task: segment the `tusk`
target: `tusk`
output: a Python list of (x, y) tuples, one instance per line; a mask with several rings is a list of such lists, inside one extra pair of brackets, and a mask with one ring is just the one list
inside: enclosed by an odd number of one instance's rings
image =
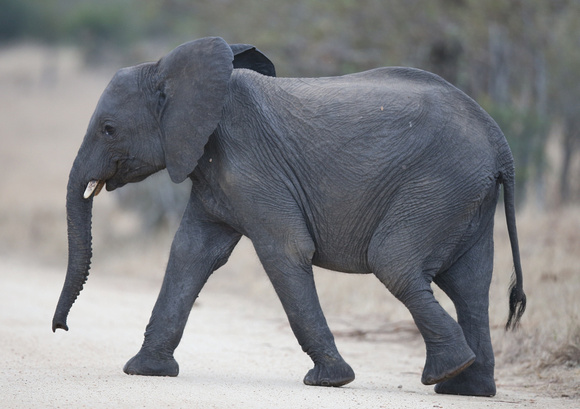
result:
[(105, 181), (99, 181), (97, 186), (94, 192), (94, 196), (97, 196), (101, 191), (105, 184)]
[(83, 195), (84, 198), (86, 199), (90, 198), (93, 194), (93, 192), (95, 196), (98, 195), (105, 183), (104, 181), (91, 180), (87, 185), (87, 186)]

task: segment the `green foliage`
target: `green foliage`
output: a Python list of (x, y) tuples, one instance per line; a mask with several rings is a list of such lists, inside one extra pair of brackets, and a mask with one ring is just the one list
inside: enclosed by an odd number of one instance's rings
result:
[(63, 37), (78, 44), (83, 50), (87, 62), (92, 63), (106, 60), (105, 55), (113, 51), (125, 50), (137, 41), (142, 34), (142, 20), (134, 10), (136, 6), (132, 0), (117, 1), (111, 0), (95, 2), (81, 2), (67, 13), (63, 26)]
[(31, 15), (26, 3), (18, 0), (0, 0), (0, 10), (2, 11), (0, 14), (0, 38), (7, 40), (15, 39), (22, 36), (30, 29), (31, 23), (30, 19)]
[(51, 9), (53, 2), (52, 0), (0, 0), (0, 42), (5, 41), (12, 41), (24, 38), (28, 38), (37, 39), (43, 41), (51, 41), (58, 37), (57, 23), (53, 16)]
[(56, 41), (86, 45), (86, 41), (121, 46), (126, 46), (137, 41), (144, 35), (146, 20), (139, 1), (135, 0), (104, 0), (97, 2), (86, 0), (0, 0), (0, 42), (24, 38), (34, 39), (42, 41)]
[(83, 4), (70, 13), (67, 23), (67, 28), (66, 33), (73, 38), (82, 39), (88, 37), (100, 40), (104, 42), (119, 43), (124, 44), (129, 40), (129, 36), (127, 28), (127, 18), (128, 14), (122, 3), (108, 3), (99, 2), (97, 3), (87, 3)]

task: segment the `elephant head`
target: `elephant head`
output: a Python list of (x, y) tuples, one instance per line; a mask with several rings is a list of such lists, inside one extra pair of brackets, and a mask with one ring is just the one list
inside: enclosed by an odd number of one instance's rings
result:
[(67, 190), (68, 264), (65, 281), (53, 319), (53, 332), (58, 328), (68, 330), (66, 318), (87, 279), (92, 255), (91, 236), (92, 202), (104, 185), (110, 191), (132, 182), (137, 182), (166, 167), (173, 182), (180, 183), (194, 170), (210, 136), (218, 126), (229, 87), (230, 76), (234, 68), (249, 68), (267, 75), (275, 76), (274, 65), (251, 45), (229, 45), (220, 38), (205, 38), (181, 45), (155, 63), (147, 63), (119, 70), (104, 91), (91, 118), (86, 134), (70, 172)]

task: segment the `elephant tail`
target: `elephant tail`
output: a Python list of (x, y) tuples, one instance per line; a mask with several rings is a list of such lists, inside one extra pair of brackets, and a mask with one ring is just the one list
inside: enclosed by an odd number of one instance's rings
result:
[(510, 285), (509, 310), (509, 316), (505, 327), (506, 331), (511, 329), (513, 330), (517, 328), (520, 320), (526, 309), (526, 296), (523, 289), (523, 278), (517, 232), (516, 226), (515, 207), (515, 187), (514, 172), (512, 167), (512, 170), (501, 174), (501, 183), (503, 184), (505, 213), (514, 266), (514, 271)]

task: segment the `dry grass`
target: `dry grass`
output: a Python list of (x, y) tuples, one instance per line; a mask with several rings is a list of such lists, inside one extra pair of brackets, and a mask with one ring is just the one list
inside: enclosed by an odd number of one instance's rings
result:
[[(520, 329), (514, 333), (504, 333), (498, 326), (497, 319), (502, 316), (500, 307), (493, 305), (491, 311), (497, 360), (500, 371), (530, 375), (536, 388), (543, 389), (554, 395), (580, 396), (580, 376), (579, 346), (580, 334), (580, 302), (578, 296), (580, 292), (580, 209), (572, 207), (545, 214), (525, 212), (519, 216), (519, 232), (525, 278), (525, 289), (528, 296), (528, 307)], [(502, 287), (507, 288), (507, 278), (501, 276), (511, 261), (507, 249), (509, 242), (498, 216), (496, 232), (496, 268), (491, 296), (493, 304), (497, 304), (501, 295)]]
[[(113, 72), (109, 70), (104, 74), (79, 70), (73, 52), (60, 51), (56, 60), (49, 57), (47, 50), (29, 46), (25, 48), (0, 50), (0, 114), (4, 132), (0, 144), (0, 164), (2, 172), (0, 203), (0, 256), (24, 257), (28, 260), (62, 266), (66, 263), (66, 232), (64, 206), (66, 183), (69, 169), (99, 95)], [(580, 384), (580, 207), (570, 207), (547, 213), (527, 210), (517, 216), (528, 307), (518, 331), (506, 333), (502, 330), (508, 314), (508, 287), (513, 266), (503, 214), (499, 211), (496, 220), (495, 272), (490, 295), (492, 336), (497, 359), (498, 379), (515, 379), (513, 387), (534, 388), (552, 395), (578, 397)], [(410, 314), (373, 276), (349, 276), (316, 269), (316, 278), (321, 301), (331, 324), (339, 336), (364, 337), (388, 341), (388, 334), (398, 331), (415, 336), (409, 328)], [(130, 210), (120, 209), (112, 195), (104, 193), (95, 201), (93, 274), (134, 274), (158, 281), (163, 273), (175, 225), (153, 236), (143, 234), (140, 221)], [(275, 295), (256, 257), (250, 242), (244, 239), (235, 251), (227, 265), (210, 280), (208, 291), (243, 291), (269, 305), (278, 305)], [(437, 296), (445, 307), (452, 311), (451, 303), (437, 290)]]

